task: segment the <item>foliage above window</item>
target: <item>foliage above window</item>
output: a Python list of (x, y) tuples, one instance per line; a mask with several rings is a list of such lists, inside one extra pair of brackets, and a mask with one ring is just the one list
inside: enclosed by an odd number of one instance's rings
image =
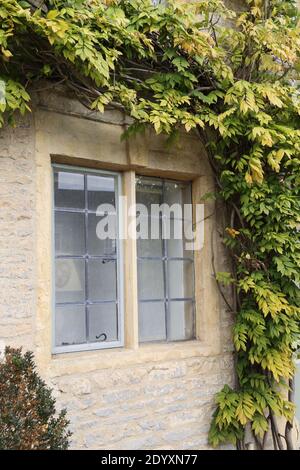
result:
[[(300, 241), (298, 229), (300, 221), (300, 105), (298, 84), (300, 67), (300, 32), (298, 15), (294, 0), (248, 0), (243, 11), (236, 15), (217, 0), (191, 2), (188, 6), (179, 2), (155, 5), (149, 0), (64, 0), (34, 1), (0, 0), (0, 110), (12, 123), (15, 110), (23, 112), (29, 109), (30, 93), (43, 86), (43, 79), (47, 79), (47, 84), (64, 84), (84, 105), (102, 112), (107, 105), (123, 110), (135, 120), (128, 133), (141, 131), (151, 124), (157, 133), (168, 133), (171, 140), (176, 138), (179, 127), (195, 131), (206, 145), (220, 195), (227, 203), (230, 215), (225, 240), (233, 256), (234, 272), (218, 274), (218, 284), (233, 282), (236, 294), (232, 312), (235, 317), (234, 338), (236, 357), (237, 386), (235, 390), (226, 385), (219, 394), (209, 437), (213, 446), (230, 440), (243, 448), (245, 426), (251, 428), (257, 448), (265, 447), (267, 430), (271, 428), (274, 448), (292, 448), (291, 433), (294, 413), (293, 396), (294, 354), (299, 338), (300, 295), (298, 286), (300, 279)], [(276, 416), (283, 416), (286, 421), (285, 437), (278, 430)]]

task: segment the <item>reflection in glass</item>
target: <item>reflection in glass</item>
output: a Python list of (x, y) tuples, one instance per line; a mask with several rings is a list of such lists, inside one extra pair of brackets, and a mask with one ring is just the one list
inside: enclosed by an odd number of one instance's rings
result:
[(85, 262), (81, 259), (67, 259), (56, 259), (55, 266), (55, 281), (56, 303), (69, 302), (84, 302), (85, 298)]
[(91, 259), (88, 263), (88, 274), (89, 296), (89, 300), (94, 301), (111, 300), (115, 300), (117, 293), (116, 270), (116, 261), (112, 259)]
[(115, 207), (115, 180), (113, 177), (89, 175), (87, 177), (88, 203), (88, 209), (91, 210), (96, 211), (99, 205), (103, 204), (107, 204), (111, 205)]
[(147, 207), (150, 212), (151, 209), (151, 204), (161, 204), (163, 201), (163, 186), (161, 181), (157, 179), (154, 179), (139, 177), (136, 183), (136, 204), (143, 204)]
[(169, 294), (169, 298), (192, 298), (194, 294), (194, 271), (193, 262), (188, 260), (168, 260), (168, 274)]
[[(163, 255), (162, 227), (162, 221), (158, 219), (152, 219), (148, 217), (140, 217), (140, 224), (145, 224), (146, 228), (137, 227), (137, 232), (140, 233), (140, 237), (145, 237), (143, 238), (137, 238), (137, 252), (139, 257), (162, 257)], [(147, 235), (147, 237), (143, 235)]]
[(76, 305), (69, 305), (65, 306), (56, 306), (55, 333), (55, 342), (56, 346), (62, 346), (78, 344), (84, 343), (86, 341), (85, 316), (85, 307)]
[(55, 207), (76, 208), (84, 208), (85, 204), (84, 187), (84, 175), (76, 173), (65, 172), (61, 171), (62, 172), (55, 172), (54, 177), (54, 181), (55, 189), (54, 187), (55, 203)]
[(160, 260), (151, 260), (148, 259), (144, 260), (138, 260), (138, 291), (140, 300), (149, 299), (164, 299), (164, 285), (163, 262)]
[(117, 320), (117, 309), (115, 303), (103, 303), (99, 304), (88, 306), (89, 332), (89, 342), (104, 342), (117, 341), (118, 337)]
[(174, 204), (179, 204), (182, 206), (185, 204), (191, 204), (191, 185), (189, 184), (177, 182), (173, 182), (167, 181), (169, 182), (165, 182), (164, 191), (164, 202), (170, 205)]
[[(95, 214), (88, 213), (88, 238), (87, 242), (88, 254), (96, 256), (112, 256), (116, 254), (116, 216), (112, 215), (104, 216), (98, 216)], [(101, 239), (101, 233), (102, 229), (104, 234), (110, 231), (110, 238)]]
[(192, 301), (169, 301), (168, 327), (168, 339), (171, 341), (192, 339), (194, 336), (194, 306)]
[(56, 255), (85, 255), (85, 236), (84, 213), (66, 212), (55, 212), (55, 247)]
[(166, 338), (165, 311), (165, 307), (164, 302), (139, 302), (139, 338), (141, 342), (165, 340)]

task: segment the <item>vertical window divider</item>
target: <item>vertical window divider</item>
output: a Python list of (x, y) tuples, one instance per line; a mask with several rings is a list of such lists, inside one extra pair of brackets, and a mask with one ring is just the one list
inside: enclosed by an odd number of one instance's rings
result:
[(116, 246), (116, 262), (115, 269), (116, 267), (117, 285), (117, 297), (116, 301), (117, 315), (118, 320), (117, 325), (117, 334), (122, 346), (124, 346), (124, 327), (125, 317), (124, 313), (125, 309), (124, 280), (124, 249), (122, 236), (124, 229), (124, 217), (123, 208), (120, 202), (120, 197), (123, 193), (123, 189), (122, 178), (121, 174), (115, 175), (115, 201), (116, 223), (116, 230), (118, 235), (115, 240)]
[(139, 328), (138, 305), (137, 271), (137, 240), (130, 237), (128, 233), (129, 224), (134, 222), (136, 226), (136, 215), (132, 213), (130, 218), (128, 215), (128, 208), (131, 206), (136, 204), (136, 176), (135, 171), (130, 170), (123, 173), (123, 190), (122, 194), (126, 197), (126, 201), (124, 209), (123, 219), (124, 229), (124, 261), (125, 265), (124, 276), (125, 298), (125, 313), (124, 317), (125, 321), (125, 346), (131, 349), (137, 349), (139, 346)]
[(84, 214), (85, 226), (85, 317), (86, 337), (86, 341), (88, 344), (89, 340), (89, 319), (88, 302), (89, 298), (88, 281), (88, 229), (88, 200), (87, 179), (87, 175), (85, 172), (84, 177), (84, 190), (85, 210)]
[[(165, 324), (166, 340), (167, 342), (169, 337), (168, 333), (168, 329), (169, 305), (169, 301), (168, 278), (168, 272), (167, 249), (167, 241), (164, 237), (164, 223), (166, 222), (164, 218), (163, 213), (161, 217), (162, 229), (162, 242), (163, 254), (162, 252), (163, 260), (163, 268), (164, 290)], [(162, 204), (166, 203), (165, 202), (165, 182), (163, 179), (162, 186)]]

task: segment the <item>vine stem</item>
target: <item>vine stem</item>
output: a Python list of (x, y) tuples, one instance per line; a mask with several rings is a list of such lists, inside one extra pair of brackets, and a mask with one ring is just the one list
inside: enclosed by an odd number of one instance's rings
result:
[(274, 446), (275, 448), (275, 441), (277, 445), (279, 450), (284, 450), (284, 448), (280, 433), (279, 432), (277, 420), (273, 412), (269, 406), (269, 410), (271, 426), (274, 432), (273, 436)]
[[(295, 449), (294, 444), (292, 439), (293, 425), (293, 420), (291, 421), (287, 420), (285, 428), (285, 437), (287, 448), (287, 450), (293, 450)], [(293, 376), (293, 377), (289, 379), (289, 385), (288, 398), (290, 402), (294, 403), (295, 401), (295, 376)]]

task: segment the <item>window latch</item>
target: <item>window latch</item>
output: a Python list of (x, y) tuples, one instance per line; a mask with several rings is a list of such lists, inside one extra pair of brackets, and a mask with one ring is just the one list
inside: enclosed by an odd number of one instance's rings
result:
[(96, 335), (96, 339), (102, 341), (106, 341), (107, 339), (107, 335), (105, 333), (101, 333), (98, 335)]

